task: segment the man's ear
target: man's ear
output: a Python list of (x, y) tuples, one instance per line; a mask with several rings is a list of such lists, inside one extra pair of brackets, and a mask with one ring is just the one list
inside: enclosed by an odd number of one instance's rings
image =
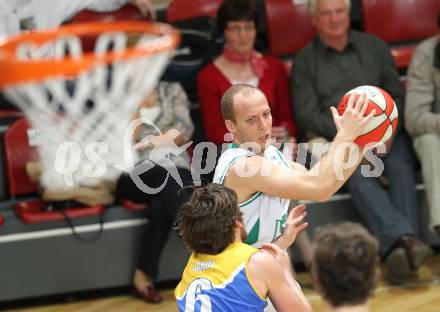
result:
[(234, 134), (235, 130), (235, 124), (230, 120), (225, 120), (225, 124), (228, 131), (229, 132), (233, 134)]
[(243, 228), (244, 226), (242, 221), (238, 219), (236, 219), (234, 225), (235, 228)]

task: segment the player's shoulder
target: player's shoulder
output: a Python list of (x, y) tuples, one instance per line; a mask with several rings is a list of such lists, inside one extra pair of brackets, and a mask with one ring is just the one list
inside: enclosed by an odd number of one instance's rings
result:
[[(241, 157), (238, 159), (230, 166), (229, 170), (229, 174), (243, 177), (247, 177), (247, 173), (254, 172), (254, 174), (258, 174), (260, 172), (259, 168), (261, 168), (267, 161), (262, 155), (250, 154), (246, 155), (248, 156)], [(244, 175), (242, 173), (243, 171)]]
[(265, 159), (264, 155), (260, 154), (248, 153), (250, 154), (243, 154), (248, 157), (245, 157), (241, 158), (240, 161), (245, 162), (249, 164), (258, 164), (264, 161), (265, 161)]
[(236, 160), (237, 161), (229, 162), (233, 164), (229, 167), (232, 174), (240, 175), (241, 171), (245, 173), (242, 177), (248, 177), (248, 173), (253, 173), (253, 176), (257, 176), (261, 175), (268, 170), (273, 168), (273, 166), (278, 167), (284, 168), (285, 167), (290, 168), (289, 162), (285, 158), (279, 150), (275, 147), (271, 145), (265, 149), (264, 153), (260, 154), (250, 152), (250, 153), (242, 157), (237, 157)]
[(254, 156), (255, 154), (245, 149), (241, 148), (238, 147), (233, 144), (230, 145), (233, 146), (228, 148), (222, 152), (218, 161), (218, 165), (219, 164), (223, 163), (223, 165), (233, 162), (237, 161), (238, 159), (250, 157)]
[(237, 163), (241, 166), (246, 165), (242, 162), (248, 158), (252, 158), (255, 154), (247, 150), (236, 147), (232, 147), (234, 148), (229, 148), (222, 152), (220, 157), (217, 162), (215, 170), (214, 178), (214, 182), (223, 183), (226, 177), (234, 173), (236, 169), (232, 170), (230, 168), (236, 168)]
[(280, 273), (280, 269), (278, 264), (273, 256), (268, 252), (261, 250), (254, 253), (250, 258), (248, 264), (248, 272), (252, 277), (256, 274), (267, 280), (275, 276)]

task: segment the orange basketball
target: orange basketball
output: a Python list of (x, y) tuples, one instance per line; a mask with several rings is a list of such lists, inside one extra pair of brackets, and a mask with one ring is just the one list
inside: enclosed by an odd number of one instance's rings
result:
[(398, 112), (397, 107), (392, 97), (385, 91), (380, 88), (373, 86), (361, 86), (351, 90), (344, 95), (339, 104), (337, 109), (339, 114), (342, 115), (346, 108), (349, 97), (353, 93), (361, 95), (363, 93), (367, 95), (368, 103), (368, 107), (365, 113), (366, 116), (374, 109), (376, 110), (375, 114), (371, 120), (368, 123), (360, 136), (358, 136), (354, 142), (361, 147), (365, 147), (368, 143), (383, 142), (388, 148), (390, 145), (394, 134), (397, 128), (398, 120)]

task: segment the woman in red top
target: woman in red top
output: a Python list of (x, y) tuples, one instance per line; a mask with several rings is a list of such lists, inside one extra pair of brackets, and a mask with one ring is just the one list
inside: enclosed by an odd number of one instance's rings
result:
[(207, 65), (199, 74), (197, 78), (198, 92), (205, 132), (208, 140), (218, 145), (222, 144), (227, 130), (221, 115), (220, 104), (221, 97), (232, 84), (241, 83), (248, 83), (261, 89), (267, 97), (273, 119), (272, 136), (277, 138), (278, 142), (285, 141), (296, 135), (296, 127), (293, 122), (287, 74), (283, 63), (273, 57), (262, 55), (253, 49), (256, 36), (257, 12), (256, 2), (251, 0), (225, 0), (220, 7), (218, 13), (218, 29), (224, 33), (224, 49), (221, 55), (215, 59), (213, 63)]

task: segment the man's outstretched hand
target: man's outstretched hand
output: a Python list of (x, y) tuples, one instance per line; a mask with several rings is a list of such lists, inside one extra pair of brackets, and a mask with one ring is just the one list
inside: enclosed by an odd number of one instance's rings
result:
[(287, 249), (291, 245), (293, 244), (298, 234), (308, 226), (308, 223), (304, 220), (307, 214), (306, 207), (303, 203), (291, 209), (289, 213), (286, 221), (284, 225), (284, 229), (283, 233), (275, 242), (279, 247), (283, 249)]

